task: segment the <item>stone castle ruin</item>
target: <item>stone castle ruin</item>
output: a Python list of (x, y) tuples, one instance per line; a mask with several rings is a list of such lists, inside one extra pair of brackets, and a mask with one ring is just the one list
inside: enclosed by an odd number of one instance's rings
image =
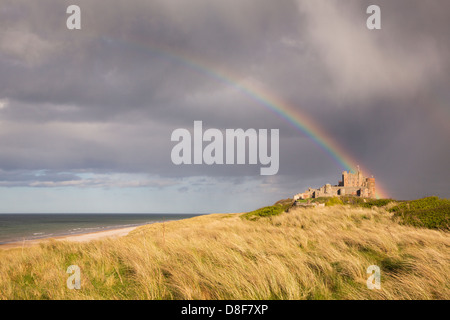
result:
[(327, 197), (351, 195), (366, 198), (376, 198), (375, 179), (373, 176), (369, 178), (364, 176), (358, 166), (358, 171), (355, 173), (344, 171), (342, 173), (342, 181), (339, 181), (338, 185), (327, 184), (318, 189), (309, 188), (307, 191), (295, 195), (293, 200), (303, 199), (323, 197)]

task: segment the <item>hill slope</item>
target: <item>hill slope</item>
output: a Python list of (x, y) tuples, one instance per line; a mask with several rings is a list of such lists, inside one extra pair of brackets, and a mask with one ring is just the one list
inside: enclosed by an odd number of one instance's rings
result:
[[(391, 219), (392, 214), (381, 208), (368, 209), (345, 206), (314, 208), (293, 208), (287, 213), (254, 220), (242, 219), (239, 214), (216, 214), (184, 220), (146, 226), (139, 228), (126, 237), (82, 243), (51, 242), (37, 247), (0, 251), (0, 299), (128, 299), (381, 299), (450, 299), (450, 293), (450, 238), (448, 232), (401, 225)], [(67, 290), (66, 285), (68, 265), (79, 265), (82, 273), (82, 290)], [(381, 290), (368, 290), (366, 268), (371, 265), (378, 265), (381, 269)]]

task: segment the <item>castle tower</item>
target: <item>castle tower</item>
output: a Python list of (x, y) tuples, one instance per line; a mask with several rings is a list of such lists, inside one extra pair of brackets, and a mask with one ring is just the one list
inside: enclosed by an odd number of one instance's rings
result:
[(348, 184), (348, 175), (347, 171), (343, 171), (342, 174), (342, 181), (339, 181), (339, 186), (347, 186)]
[(357, 170), (357, 185), (355, 185), (359, 187), (364, 185), (365, 180), (366, 180), (361, 171), (359, 165), (357, 167), (358, 172)]
[(376, 196), (376, 193), (375, 178), (371, 177), (372, 178), (367, 178), (366, 180), (368, 191), (368, 197), (373, 198), (377, 197)]

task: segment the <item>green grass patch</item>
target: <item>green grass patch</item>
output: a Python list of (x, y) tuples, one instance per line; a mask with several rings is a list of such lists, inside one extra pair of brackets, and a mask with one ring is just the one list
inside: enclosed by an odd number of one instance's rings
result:
[(344, 204), (340, 198), (338, 197), (331, 197), (333, 198), (329, 198), (329, 200), (324, 204), (327, 206), (342, 205)]
[(329, 199), (329, 197), (319, 197), (317, 198), (311, 199), (311, 202), (314, 203), (326, 203)]
[(400, 218), (402, 224), (433, 229), (437, 229), (449, 231), (450, 229), (450, 199), (441, 199), (434, 196), (416, 200), (402, 202), (388, 211), (394, 212), (394, 216)]
[(362, 207), (371, 208), (374, 206), (377, 207), (384, 207), (388, 205), (390, 203), (394, 201), (393, 199), (367, 199), (365, 203), (363, 202), (361, 205)]
[(371, 199), (358, 197), (348, 195), (350, 196), (342, 196), (340, 197), (344, 204), (349, 204), (355, 206), (363, 207), (367, 208), (378, 207), (384, 207), (388, 205), (390, 203), (396, 201), (392, 199)]
[(274, 205), (292, 205), (293, 203), (293, 199), (289, 198), (285, 199), (283, 199), (276, 202)]
[(269, 206), (258, 209), (247, 213), (242, 215), (241, 218), (244, 218), (250, 220), (255, 220), (260, 218), (263, 217), (275, 216), (287, 211), (292, 205), (292, 202), (287, 202), (283, 204), (276, 204), (272, 206)]

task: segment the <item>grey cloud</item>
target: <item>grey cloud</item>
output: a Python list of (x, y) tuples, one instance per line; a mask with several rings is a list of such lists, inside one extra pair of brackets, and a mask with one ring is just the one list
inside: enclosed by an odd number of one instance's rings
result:
[[(3, 1), (0, 10), (0, 155), (1, 182), (5, 185), (19, 184), (41, 186), (140, 186), (140, 180), (147, 186), (180, 184), (179, 191), (189, 193), (225, 185), (221, 178), (232, 184), (259, 186), (275, 196), (292, 194), (304, 188), (337, 181), (342, 168), (302, 132), (228, 83), (211, 75), (211, 70), (231, 75), (239, 83), (254, 82), (280, 98), (298, 111), (310, 115), (320, 127), (374, 174), (395, 197), (408, 198), (431, 192), (448, 197), (448, 184), (442, 181), (450, 157), (448, 119), (449, 48), (448, 25), (450, 8), (446, 1), (376, 1), (382, 8), (382, 30), (373, 32), (365, 28), (365, 9), (372, 1), (230, 1), (123, 1), (117, 0), (105, 2), (77, 1), (82, 9), (82, 31), (70, 32), (65, 28), (65, 2), (46, 0), (35, 4), (28, 1)], [(194, 120), (203, 120), (205, 126), (217, 128), (280, 128), (280, 169), (278, 177), (271, 179), (259, 177), (259, 166), (174, 166), (170, 160), (170, 133), (180, 126), (191, 130)], [(425, 185), (408, 189), (401, 186), (414, 184), (419, 171)], [(192, 180), (193, 186), (183, 186), (180, 180), (206, 176), (205, 181)], [(80, 178), (81, 171), (98, 175), (98, 180)], [(110, 179), (106, 177), (122, 174), (130, 181)], [(34, 177), (37, 170), (49, 170), (45, 177)], [(166, 181), (154, 184), (148, 175)], [(203, 68), (188, 62), (180, 57), (202, 64)]]
[[(402, 96), (411, 94), (424, 85), (431, 79), (439, 75), (442, 70), (442, 66), (447, 64), (447, 60), (431, 33), (418, 38), (422, 30), (410, 30), (410, 35), (406, 38), (396, 32), (397, 26), (404, 21), (401, 16), (389, 14), (389, 6), (382, 5), (383, 9), (382, 29), (375, 32), (364, 28), (365, 20), (368, 16), (364, 14), (369, 2), (355, 6), (354, 2), (315, 1), (317, 2), (299, 1), (300, 7), (308, 19), (310, 31), (308, 35), (311, 42), (326, 65), (328, 73), (332, 78), (334, 90), (333, 94), (347, 101), (351, 101), (368, 99), (382, 95), (397, 95)], [(404, 7), (409, 7), (414, 4), (409, 3)], [(426, 13), (427, 8), (422, 7)]]

